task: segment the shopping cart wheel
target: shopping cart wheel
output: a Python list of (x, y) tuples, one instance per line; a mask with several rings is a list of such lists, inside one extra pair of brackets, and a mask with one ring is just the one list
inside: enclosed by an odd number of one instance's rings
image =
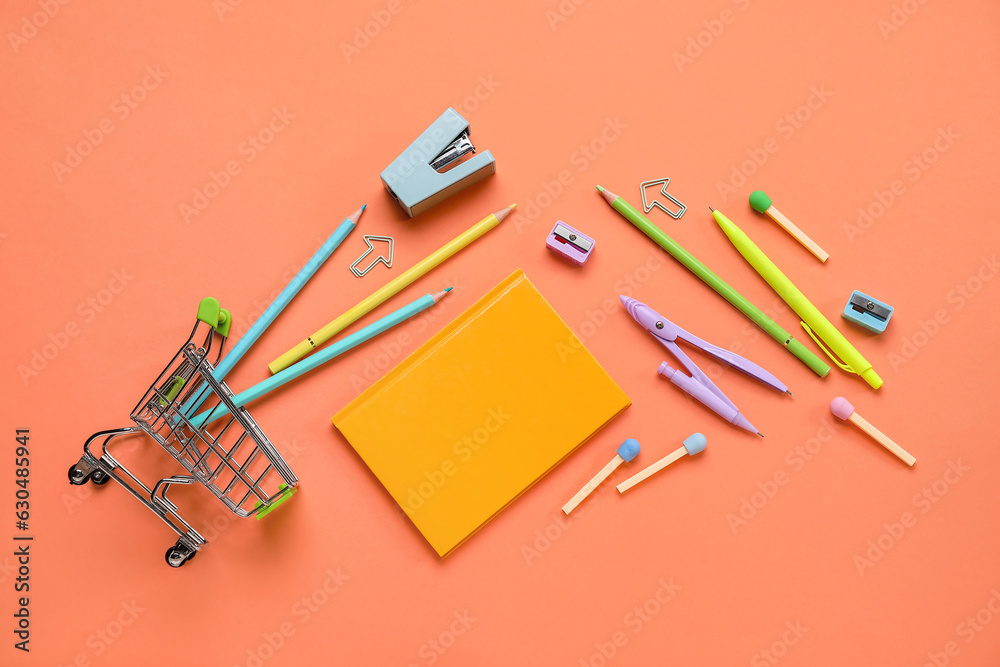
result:
[(173, 568), (179, 568), (194, 557), (196, 552), (191, 550), (179, 541), (165, 552), (165, 557), (166, 563)]
[[(99, 472), (88, 463), (82, 459), (69, 468), (68, 475), (70, 483), (74, 485), (82, 485), (93, 478), (95, 472)], [(105, 483), (107, 479), (96, 483)]]
[(69, 482), (74, 485), (83, 485), (90, 481), (97, 485), (104, 485), (110, 480), (110, 476), (102, 470), (94, 467), (85, 460), (82, 460), (71, 466), (68, 472)]

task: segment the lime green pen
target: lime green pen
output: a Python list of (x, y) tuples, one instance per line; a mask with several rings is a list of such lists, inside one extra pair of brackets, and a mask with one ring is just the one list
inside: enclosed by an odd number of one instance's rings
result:
[(795, 339), (779, 325), (714, 273), (621, 197), (601, 187), (596, 186), (611, 207), (736, 308), (820, 377), (825, 377), (829, 372), (829, 367), (799, 341)]
[(875, 389), (881, 387), (883, 381), (864, 357), (795, 286), (751, 240), (745, 233), (720, 212), (711, 208), (715, 220), (741, 255), (802, 320), (801, 324), (821, 349), (841, 368), (847, 372), (859, 375)]

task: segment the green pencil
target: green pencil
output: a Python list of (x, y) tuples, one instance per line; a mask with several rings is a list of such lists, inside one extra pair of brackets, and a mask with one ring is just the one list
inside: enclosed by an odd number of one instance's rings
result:
[(815, 373), (824, 378), (830, 371), (829, 367), (800, 342), (796, 340), (785, 330), (740, 294), (651, 222), (638, 210), (633, 207), (621, 197), (597, 185), (597, 188), (611, 207), (714, 290)]

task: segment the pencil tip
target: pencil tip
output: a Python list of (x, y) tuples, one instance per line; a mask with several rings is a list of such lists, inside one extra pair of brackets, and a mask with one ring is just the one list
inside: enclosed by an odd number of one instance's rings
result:
[(790, 396), (794, 397), (794, 394), (788, 390), (787, 389), (785, 393), (789, 395)]
[(714, 213), (716, 211), (710, 206), (709, 205), (709, 210)]
[(760, 432), (758, 430), (757, 435), (758, 435), (762, 438), (764, 438), (764, 435)]
[(499, 211), (496, 211), (493, 215), (497, 218), (498, 222), (502, 222), (515, 208), (517, 204), (513, 204)]
[(350, 215), (346, 219), (355, 224), (357, 224), (360, 218), (366, 207), (366, 203)]
[(454, 288), (450, 287), (446, 288), (446, 289), (435, 292), (430, 295), (432, 298), (435, 304), (438, 302), (447, 294)]
[(600, 186), (597, 186), (598, 191), (600, 192), (610, 206), (618, 199), (618, 195)]
[(445, 292), (449, 292), (453, 290), (455, 288), (451, 287), (447, 287), (444, 291)]

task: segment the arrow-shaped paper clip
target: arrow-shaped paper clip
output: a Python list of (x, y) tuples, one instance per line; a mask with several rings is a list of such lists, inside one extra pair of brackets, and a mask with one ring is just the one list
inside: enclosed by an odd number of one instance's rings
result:
[[(394, 242), (393, 237), (366, 235), (363, 238), (366, 243), (368, 248), (358, 259), (354, 261), (350, 267), (351, 272), (357, 277), (362, 277), (379, 263), (385, 264), (387, 268), (391, 268), (393, 260)], [(380, 254), (376, 260), (363, 270), (359, 271), (357, 267), (368, 255), (374, 251), (373, 241), (384, 241), (388, 243), (388, 250), (387, 257)]]
[[(653, 207), (658, 207), (674, 219), (680, 219), (686, 211), (687, 207), (666, 191), (670, 181), (669, 177), (644, 182), (640, 186), (642, 202), (645, 213), (649, 213)], [(664, 183), (660, 193), (680, 208), (675, 212), (669, 210), (662, 204), (658, 201), (654, 199), (651, 203), (647, 203), (646, 192), (646, 187)]]

